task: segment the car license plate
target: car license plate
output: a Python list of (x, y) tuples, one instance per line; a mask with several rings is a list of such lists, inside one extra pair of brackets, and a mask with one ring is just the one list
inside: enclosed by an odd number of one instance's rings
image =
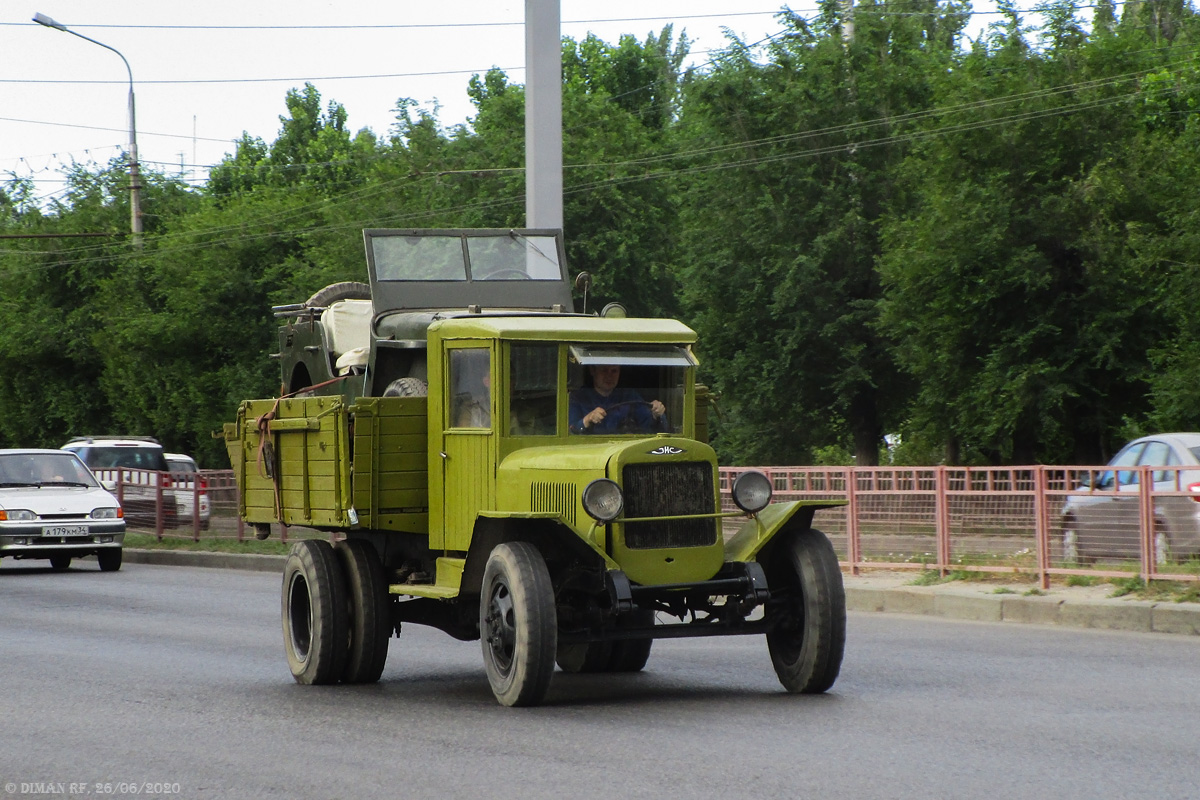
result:
[(47, 537), (58, 537), (85, 536), (89, 534), (88, 526), (79, 525), (74, 526), (58, 526), (44, 527), (42, 531), (42, 536)]

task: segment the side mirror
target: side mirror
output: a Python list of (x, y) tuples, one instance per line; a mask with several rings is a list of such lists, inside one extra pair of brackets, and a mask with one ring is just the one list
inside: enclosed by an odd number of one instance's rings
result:
[(581, 271), (576, 277), (574, 283), (575, 289), (581, 293), (583, 297), (583, 304), (582, 313), (587, 314), (587, 300), (588, 292), (592, 284), (592, 279), (591, 274), (585, 271)]

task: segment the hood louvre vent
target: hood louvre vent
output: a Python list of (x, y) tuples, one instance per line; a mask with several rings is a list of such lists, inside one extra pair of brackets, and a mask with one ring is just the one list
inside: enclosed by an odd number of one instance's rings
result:
[(572, 484), (545, 482), (534, 482), (531, 487), (531, 509), (536, 512), (553, 512), (559, 514), (569, 525), (576, 525), (576, 512), (578, 505), (576, 486)]

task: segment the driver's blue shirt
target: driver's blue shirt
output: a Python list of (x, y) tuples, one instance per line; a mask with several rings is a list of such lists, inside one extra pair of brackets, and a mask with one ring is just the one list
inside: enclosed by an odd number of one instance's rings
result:
[[(665, 414), (656, 421), (650, 406), (636, 390), (616, 387), (606, 398), (591, 387), (582, 387), (571, 393), (569, 412), (569, 424), (571, 433), (606, 434), (649, 432), (665, 430)], [(604, 408), (607, 417), (599, 423), (585, 428), (582, 419), (597, 407)]]

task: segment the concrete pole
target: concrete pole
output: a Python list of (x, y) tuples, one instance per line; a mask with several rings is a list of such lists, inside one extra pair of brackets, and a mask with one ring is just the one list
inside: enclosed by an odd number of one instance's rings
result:
[(525, 0), (526, 59), (525, 139), (526, 195), (526, 227), (561, 229), (563, 224), (561, 23), (560, 0)]
[(142, 245), (143, 223), (140, 200), (141, 190), (140, 168), (136, 137), (135, 102), (131, 70), (130, 71), (129, 106), (130, 128), (130, 152), (129, 150), (131, 231), (134, 247), (140, 249)]

